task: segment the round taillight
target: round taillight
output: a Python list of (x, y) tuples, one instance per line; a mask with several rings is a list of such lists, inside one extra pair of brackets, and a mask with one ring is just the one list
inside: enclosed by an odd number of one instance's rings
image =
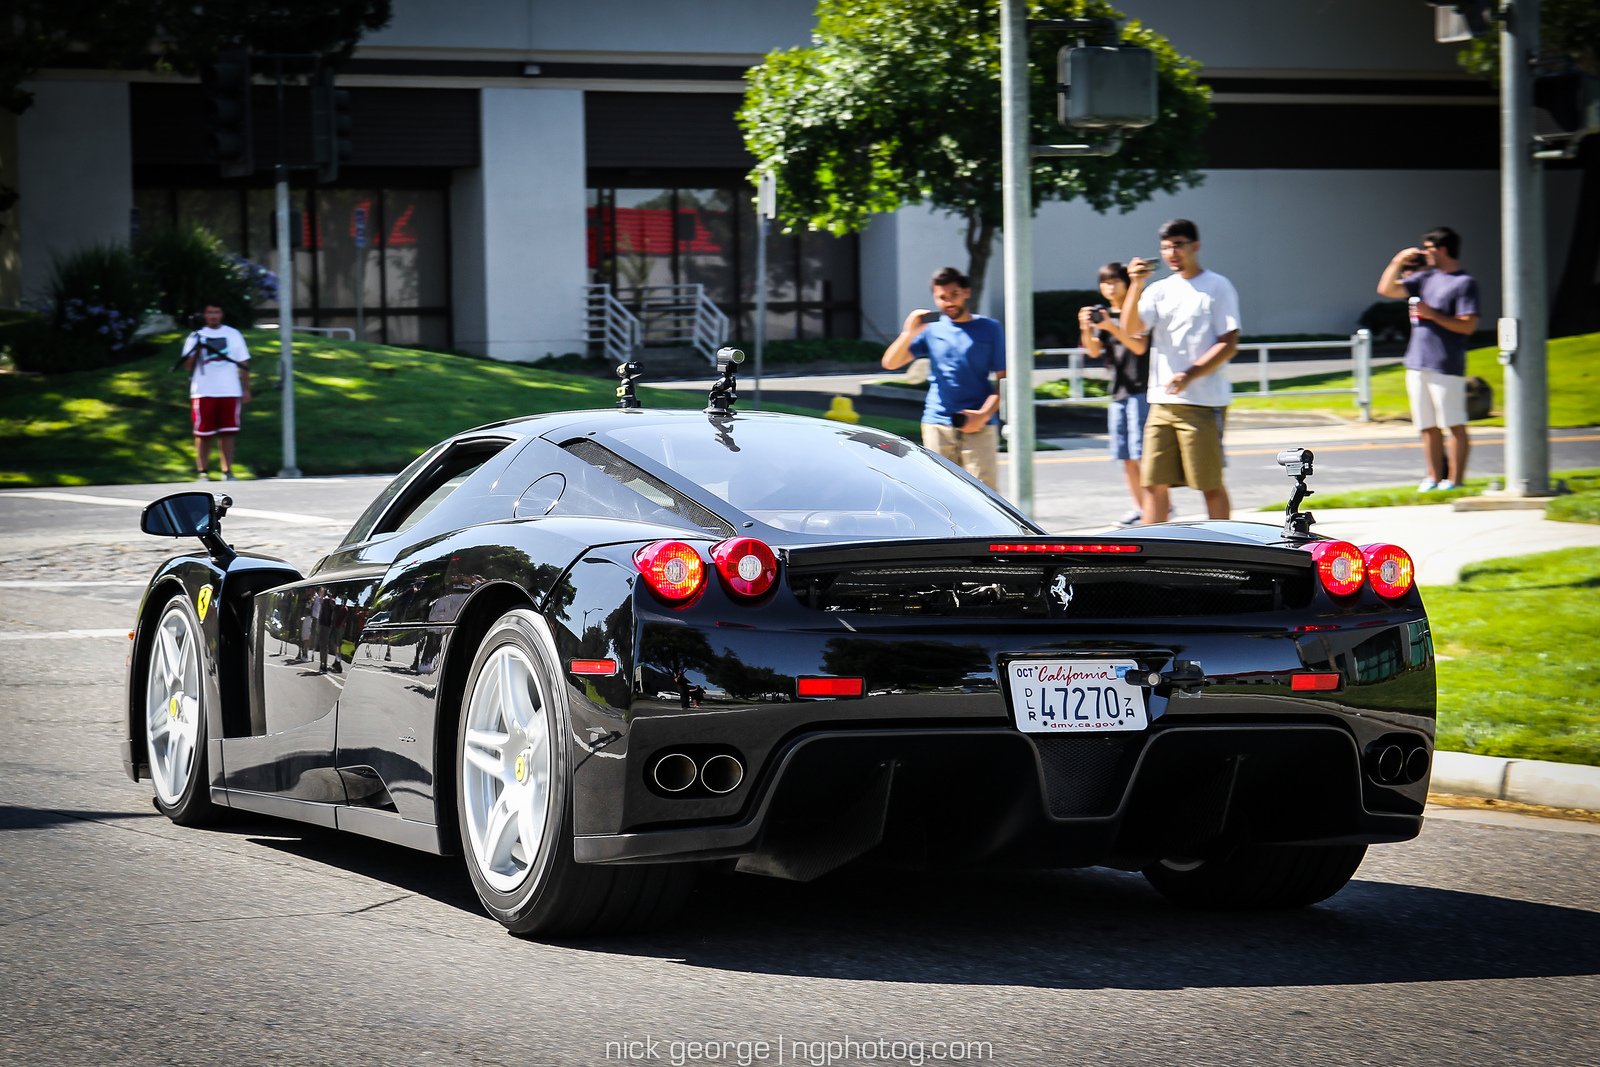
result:
[(705, 564), (696, 550), (690, 545), (677, 541), (657, 541), (640, 549), (634, 553), (634, 562), (651, 590), (663, 600), (675, 604), (686, 602), (701, 592), (705, 579)]
[(1392, 599), (1405, 595), (1414, 585), (1414, 564), (1409, 554), (1399, 547), (1387, 543), (1363, 546), (1362, 553), (1368, 582), (1380, 597)]
[(1358, 592), (1364, 579), (1365, 569), (1362, 553), (1352, 544), (1342, 541), (1320, 541), (1309, 546), (1309, 550), (1315, 561), (1318, 577), (1325, 589), (1331, 594), (1337, 596), (1347, 596)]
[(720, 542), (712, 547), (710, 554), (718, 573), (730, 592), (745, 598), (757, 598), (766, 594), (774, 585), (777, 574), (777, 561), (772, 549), (760, 540), (749, 537), (735, 537)]

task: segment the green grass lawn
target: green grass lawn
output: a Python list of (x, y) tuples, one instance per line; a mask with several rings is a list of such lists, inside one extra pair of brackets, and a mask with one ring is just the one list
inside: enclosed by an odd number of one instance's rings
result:
[[(1547, 380), (1549, 384), (1549, 424), (1552, 428), (1600, 425), (1600, 333), (1555, 339), (1547, 347)], [(1295, 396), (1297, 390), (1354, 388), (1354, 377), (1349, 373), (1307, 375), (1274, 383), (1269, 396), (1258, 395), (1255, 382), (1235, 383), (1232, 406), (1241, 410), (1327, 411), (1343, 417), (1356, 417), (1359, 413), (1352, 397), (1319, 395)], [(1403, 367), (1395, 364), (1374, 369), (1371, 383), (1374, 420), (1409, 420)], [(1475, 421), (1473, 425), (1504, 425), (1504, 368), (1498, 361), (1497, 348), (1472, 349), (1468, 354), (1467, 375), (1483, 377), (1493, 389), (1493, 416)]]
[[(1445, 504), (1464, 497), (1481, 495), (1492, 487), (1490, 478), (1469, 478), (1465, 485), (1446, 491), (1419, 492), (1414, 485), (1395, 486), (1339, 492), (1314, 493), (1305, 506), (1313, 510), (1413, 505)], [(1567, 494), (1552, 498), (1546, 506), (1546, 517), (1566, 521), (1600, 523), (1600, 469), (1587, 468), (1550, 472), (1551, 484), (1564, 484)], [(1264, 506), (1259, 510), (1282, 512), (1287, 504), (1287, 499)]]
[(1491, 561), (1464, 568), (1458, 584), (1422, 590), (1438, 656), (1439, 748), (1456, 751), (1600, 766), (1600, 660), (1592, 653), (1600, 639), (1600, 548), (1579, 548)]
[[(474, 426), (527, 414), (615, 406), (615, 382), (516, 364), (365, 343), (297, 338), (294, 344), (297, 465), (309, 475), (394, 472), (439, 439)], [(164, 339), (162, 354), (112, 368), (51, 376), (0, 374), (0, 487), (145, 483), (193, 479), (186, 375), (172, 369), (179, 338)], [(281, 392), (278, 386), (279, 347), (276, 332), (251, 331), (253, 402), (246, 404), (237, 465), (243, 475), (270, 476), (282, 467)], [(697, 408), (705, 406), (702, 393), (644, 387), (638, 393), (646, 407)], [(863, 416), (862, 423), (919, 440), (915, 420)], [(817, 414), (807, 409), (764, 404), (765, 409)]]

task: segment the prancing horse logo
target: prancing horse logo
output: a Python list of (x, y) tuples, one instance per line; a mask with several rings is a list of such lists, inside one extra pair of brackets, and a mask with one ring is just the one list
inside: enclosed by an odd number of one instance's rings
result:
[(1057, 573), (1054, 578), (1050, 588), (1050, 595), (1056, 603), (1061, 611), (1065, 612), (1069, 608), (1074, 595), (1074, 589), (1063, 574)]

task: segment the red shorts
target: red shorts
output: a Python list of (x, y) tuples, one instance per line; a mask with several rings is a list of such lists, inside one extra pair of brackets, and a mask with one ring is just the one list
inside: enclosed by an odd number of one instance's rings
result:
[(191, 401), (194, 436), (201, 437), (240, 432), (241, 397), (193, 397)]

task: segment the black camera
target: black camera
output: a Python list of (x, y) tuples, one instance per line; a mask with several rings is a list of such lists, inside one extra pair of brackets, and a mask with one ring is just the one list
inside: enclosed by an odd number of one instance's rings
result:
[(1091, 323), (1101, 323), (1105, 320), (1110, 309), (1105, 305), (1097, 305), (1089, 308), (1089, 319)]
[(1314, 454), (1311, 450), (1297, 447), (1281, 450), (1277, 457), (1277, 463), (1285, 468), (1287, 474), (1291, 477), (1309, 476), (1313, 474)]

